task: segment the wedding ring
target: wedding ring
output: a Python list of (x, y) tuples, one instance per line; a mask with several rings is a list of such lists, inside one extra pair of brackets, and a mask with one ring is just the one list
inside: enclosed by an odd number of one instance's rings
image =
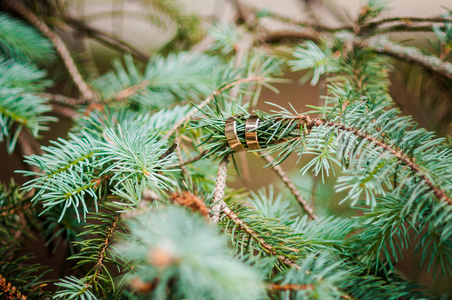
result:
[(243, 151), (247, 150), (246, 149), (242, 144), (239, 139), (237, 133), (236, 124), (236, 120), (232, 117), (231, 117), (226, 120), (225, 125), (225, 136), (230, 147), (237, 152)]
[(259, 124), (259, 120), (258, 116), (254, 115), (251, 115), (247, 120), (245, 126), (245, 137), (246, 143), (249, 149), (250, 150), (254, 150), (261, 149), (261, 148), (258, 141), (257, 130)]

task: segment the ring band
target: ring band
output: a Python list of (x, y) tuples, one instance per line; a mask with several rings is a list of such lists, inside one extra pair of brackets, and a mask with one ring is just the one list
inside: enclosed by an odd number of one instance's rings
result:
[(254, 115), (252, 115), (247, 119), (245, 127), (245, 138), (247, 145), (250, 150), (254, 150), (261, 149), (261, 148), (258, 141), (257, 130), (259, 124), (259, 120), (258, 116)]
[(237, 133), (236, 124), (236, 120), (232, 117), (231, 117), (226, 120), (225, 125), (225, 136), (230, 147), (237, 152), (243, 151), (247, 150), (246, 149), (242, 144), (239, 139)]

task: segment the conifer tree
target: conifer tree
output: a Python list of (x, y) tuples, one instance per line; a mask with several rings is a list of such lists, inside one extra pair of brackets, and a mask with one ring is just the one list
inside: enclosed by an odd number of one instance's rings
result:
[[(435, 17), (384, 17), (387, 1), (367, 0), (351, 23), (333, 27), (324, 25), (315, 15), (321, 1), (302, 1), (310, 16), (305, 20), (296, 20), (234, 0), (225, 3), (234, 9), (234, 18), (226, 23), (193, 14), (175, 0), (118, 1), (142, 3), (143, 16), (155, 26), (174, 30), (174, 37), (151, 56), (115, 36), (91, 26), (87, 19), (77, 19), (62, 0), (36, 1), (4, 0), (0, 4), (0, 141), (10, 155), (17, 155), (25, 166), (16, 172), (24, 175), (24, 183), (4, 182), (0, 184), (0, 299), (411, 299), (450, 298), (452, 290), (430, 291), (423, 282), (412, 282), (397, 267), (407, 253), (417, 253), (422, 259), (413, 261), (417, 268), (426, 267), (430, 278), (443, 281), (452, 276), (452, 149), (449, 134), (452, 115), (452, 10)], [(319, 105), (296, 110), (275, 105), (268, 112), (256, 109), (262, 89), (276, 91), (275, 83), (285, 82), (284, 75), (302, 70), (306, 73), (301, 81), (320, 86), (322, 93)], [(246, 159), (241, 153), (262, 158), (266, 168), (273, 170), (283, 184), (281, 190), (270, 186), (255, 192), (228, 187), (228, 179)], [(437, 132), (422, 128), (413, 118), (402, 113), (390, 92), (391, 72), (404, 72), (408, 89), (416, 96), (412, 99), (442, 115), (439, 120), (432, 120)], [(81, 54), (71, 41), (68, 27), (75, 31), (78, 45), (90, 38), (118, 52), (119, 57), (106, 72), (100, 75), (91, 56)], [(51, 274), (49, 267), (34, 259), (26, 241), (42, 240), (50, 255), (64, 254), (64, 265)], [(390, 32), (431, 33), (429, 49), (420, 49), (390, 40)], [(62, 118), (72, 119), (70, 132), (42, 147), (42, 134)], [(280, 164), (290, 157), (299, 157), (298, 174), (287, 173)], [(339, 196), (346, 213), (334, 214), (327, 207)]]

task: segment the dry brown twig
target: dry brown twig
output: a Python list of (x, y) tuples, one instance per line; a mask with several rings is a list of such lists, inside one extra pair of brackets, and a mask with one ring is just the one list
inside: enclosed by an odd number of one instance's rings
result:
[(273, 165), (274, 160), (271, 156), (264, 151), (260, 153), (261, 156), (271, 167), (289, 189), (296, 199), (300, 204), (302, 208), (308, 215), (310, 219), (318, 219), (318, 217), (315, 213), (313, 209), (308, 203), (302, 196), (300, 192), (295, 186), (286, 173), (280, 165)]

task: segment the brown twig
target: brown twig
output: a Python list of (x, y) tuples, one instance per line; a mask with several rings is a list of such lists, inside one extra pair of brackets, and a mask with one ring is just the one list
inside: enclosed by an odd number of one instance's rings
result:
[(390, 41), (377, 38), (371, 38), (369, 39), (355, 39), (353, 42), (354, 45), (360, 47), (367, 47), (378, 53), (390, 56), (398, 59), (418, 66), (428, 71), (436, 73), (452, 81), (452, 63), (445, 62), (436, 57), (425, 55), (415, 47), (406, 47), (398, 45)]
[(20, 1), (8, 0), (6, 2), (9, 7), (19, 14), (28, 21), (39, 30), (47, 37), (49, 38), (54, 45), (56, 50), (59, 54), (74, 82), (80, 92), (82, 97), (86, 100), (93, 100), (96, 96), (96, 94), (91, 88), (84, 80), (72, 58), (68, 49), (62, 39), (57, 35), (43, 22), (31, 11), (23, 5), (22, 5)]
[(57, 114), (64, 117), (75, 120), (76, 119), (79, 117), (79, 114), (75, 111), (72, 109), (68, 107), (56, 104), (53, 104), (52, 107), (52, 111)]
[(298, 42), (301, 40), (310, 40), (316, 42), (320, 41), (320, 33), (314, 29), (306, 28), (307, 29), (295, 30), (290, 30), (270, 31), (260, 37), (261, 42), (271, 44), (275, 43), (294, 42)]
[(202, 151), (202, 152), (195, 156), (191, 158), (181, 162), (181, 165), (185, 166), (186, 165), (192, 163), (201, 159), (207, 154), (207, 151)]
[(310, 219), (318, 219), (318, 218), (313, 209), (302, 196), (300, 192), (293, 183), (284, 171), (280, 165), (273, 165), (274, 160), (271, 155), (267, 154), (265, 151), (260, 153), (263, 155), (261, 156), (272, 168), (289, 189), (294, 196), (300, 204), (302, 208), (308, 215)]
[(231, 210), (225, 203), (222, 210), (224, 214), (226, 214), (232, 221), (238, 225), (255, 240), (259, 243), (262, 248), (268, 253), (277, 257), (281, 262), (290, 267), (293, 267), (300, 270), (300, 266), (297, 265), (296, 262), (284, 256), (277, 253), (272, 246), (267, 243), (260, 237), (242, 220), (233, 212)]
[(398, 22), (407, 24), (414, 23), (430, 23), (428, 24), (437, 23), (443, 23), (452, 21), (452, 19), (448, 19), (441, 17), (393, 17), (391, 18), (386, 18), (368, 23), (366, 26), (379, 26), (384, 24)]
[(36, 93), (37, 96), (49, 99), (51, 101), (60, 104), (71, 106), (75, 106), (80, 105), (84, 103), (84, 99), (77, 99), (66, 96), (65, 95), (48, 93)]
[(101, 250), (99, 254), (99, 258), (96, 263), (94, 267), (94, 274), (90, 281), (93, 283), (97, 280), (97, 277), (100, 271), (103, 267), (107, 249), (112, 243), (112, 238), (115, 231), (117, 227), (117, 225), (120, 219), (121, 215), (119, 212), (118, 214), (116, 214), (115, 218), (107, 235), (107, 236), (104, 241), (100, 247)]
[[(322, 25), (317, 22), (301, 21), (295, 20), (289, 17), (284, 16), (273, 11), (268, 17), (285, 23), (287, 24), (294, 25), (304, 28), (310, 28), (315, 30), (318, 32), (331, 32), (331, 33), (343, 30), (348, 30), (353, 31), (353, 27), (351, 26), (330, 27), (328, 26)], [(253, 10), (256, 12), (259, 10), (255, 9)]]
[[(442, 61), (442, 60), (434, 56), (425, 55), (420, 51), (413, 47), (406, 47), (393, 43), (393, 42), (376, 37), (365, 39), (355, 37), (351, 38), (351, 42), (355, 47), (362, 48), (367, 48), (377, 53), (387, 55), (407, 63), (413, 64), (418, 66), (429, 72), (438, 74), (448, 80), (452, 80), (452, 63)], [(319, 37), (318, 32), (286, 30), (284, 31), (278, 31), (270, 32), (260, 38), (264, 43), (280, 43), (286, 41), (295, 42), (301, 40), (311, 40), (318, 43)]]
[(149, 59), (149, 57), (128, 43), (118, 38), (101, 31), (95, 28), (80, 20), (69, 17), (65, 17), (64, 20), (68, 24), (75, 28), (84, 32), (87, 36), (96, 40), (100, 43), (114, 50), (125, 53), (129, 53), (133, 55), (137, 59), (146, 63)]
[(230, 0), (230, 1), (233, 5), (234, 6), (237, 13), (237, 23), (245, 23), (248, 28), (252, 28), (256, 26), (257, 24), (257, 20), (255, 12), (249, 7), (245, 5), (239, 0)]
[(306, 290), (311, 290), (315, 287), (311, 284), (282, 284), (284, 285), (276, 284), (272, 283), (267, 286), (267, 289), (275, 291), (287, 291)]
[(307, 116), (303, 116), (302, 120), (306, 122), (307, 126), (318, 126), (323, 125), (336, 128), (340, 130), (349, 132), (374, 144), (380, 147), (386, 151), (392, 154), (398, 160), (406, 165), (418, 175), (426, 184), (433, 193), (436, 198), (441, 201), (444, 200), (450, 205), (452, 205), (452, 199), (446, 195), (445, 191), (435, 186), (433, 183), (417, 164), (410, 158), (389, 145), (354, 128), (345, 125), (340, 123), (329, 121), (317, 119), (311, 119)]
[(20, 158), (21, 161), (24, 168), (35, 173), (40, 173), (40, 168), (36, 166), (25, 163), (23, 159), (25, 156), (38, 155), (42, 155), (41, 148), (40, 150), (41, 145), (39, 143), (28, 131), (29, 130), (24, 129), (20, 133), (18, 137), (17, 144), (18, 146), (15, 151), (17, 151), (16, 153)]
[[(430, 25), (420, 25), (422, 26), (411, 24), (400, 24), (396, 25), (387, 27), (383, 27), (376, 30), (373, 33), (374, 36), (388, 33), (399, 32), (432, 32), (432, 26)], [(444, 26), (439, 26), (439, 28), (444, 29)], [(363, 30), (359, 31), (362, 32), (366, 32)]]
[(118, 101), (122, 101), (134, 95), (141, 90), (146, 88), (151, 83), (147, 80), (143, 80), (143, 81), (135, 85), (129, 87), (117, 93), (113, 98)]

